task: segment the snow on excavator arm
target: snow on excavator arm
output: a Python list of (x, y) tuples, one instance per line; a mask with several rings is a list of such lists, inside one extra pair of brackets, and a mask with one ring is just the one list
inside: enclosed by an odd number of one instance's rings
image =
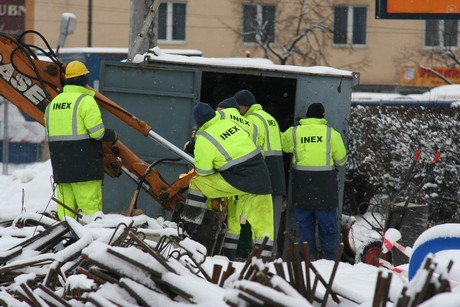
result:
[[(65, 81), (64, 72), (65, 66), (51, 50), (45, 39), (38, 33), (34, 31), (27, 31), (17, 38), (5, 33), (0, 33), (0, 95), (15, 105), (44, 126), (44, 112), (46, 107), (55, 96), (59, 94)], [(118, 140), (114, 147), (110, 142), (103, 142), (104, 162), (105, 173), (112, 177), (118, 177), (123, 171), (137, 182), (143, 181), (143, 188), (166, 209), (175, 210), (177, 202), (184, 201), (181, 192), (187, 189), (189, 181), (194, 175), (193, 173), (186, 175), (170, 185), (163, 179), (157, 169), (149, 167), (149, 165)], [(145, 122), (137, 118), (121, 107), (97, 91), (95, 97), (99, 106), (107, 111), (146, 137), (152, 133), (152, 128)], [(32, 48), (42, 49), (34, 46), (26, 45), (22, 40), (26, 33), (33, 33), (41, 37), (50, 51), (45, 53), (51, 61), (44, 61), (39, 59), (32, 50)]]

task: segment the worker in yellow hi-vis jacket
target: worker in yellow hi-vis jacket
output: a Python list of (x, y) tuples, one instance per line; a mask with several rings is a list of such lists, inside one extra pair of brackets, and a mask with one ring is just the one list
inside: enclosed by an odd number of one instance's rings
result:
[(287, 129), (282, 135), (283, 152), (292, 153), (292, 169), (291, 173), (292, 195), (292, 202), (295, 207), (296, 220), (299, 227), (300, 243), (309, 242), (310, 257), (312, 261), (317, 259), (316, 236), (316, 225), (318, 224), (320, 244), (324, 259), (335, 260), (338, 252), (338, 236), (337, 209), (339, 204), (337, 174), (336, 168), (345, 165), (347, 158), (347, 153), (340, 133), (327, 125), (324, 106), (320, 103), (312, 103), (308, 108), (305, 118), (300, 120), (299, 125)]
[(206, 208), (206, 199), (211, 198), (219, 198), (233, 196), (246, 196), (251, 198), (252, 207), (250, 212), (245, 213), (252, 216), (254, 220), (250, 221), (253, 228), (253, 237), (255, 245), (260, 245), (267, 234), (270, 239), (261, 254), (262, 257), (271, 257), (273, 242), (273, 207), (271, 199), (271, 188), (269, 174), (260, 151), (251, 140), (245, 130), (232, 121), (219, 119), (220, 117), (208, 104), (198, 103), (195, 107), (193, 113), (195, 121), (199, 127), (196, 137), (194, 152), (194, 164), (197, 175), (191, 180), (185, 205), (181, 217), (184, 221), (198, 225), (202, 221)]
[(101, 141), (116, 141), (117, 137), (115, 130), (105, 128), (102, 119), (100, 110), (94, 98), (95, 92), (86, 88), (89, 77), (89, 72), (85, 65), (78, 61), (72, 61), (67, 65), (65, 70), (66, 84), (63, 88), (63, 92), (56, 96), (47, 107), (45, 111), (45, 121), (54, 181), (57, 185), (57, 199), (72, 210), (67, 210), (62, 206), (58, 204), (58, 215), (61, 220), (66, 216), (75, 217), (76, 210), (81, 210), (84, 215), (91, 215), (102, 210), (102, 181), (104, 174), (102, 148)]

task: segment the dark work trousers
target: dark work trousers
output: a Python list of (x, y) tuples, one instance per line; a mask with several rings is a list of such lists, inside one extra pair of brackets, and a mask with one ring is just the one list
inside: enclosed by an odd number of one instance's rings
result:
[(316, 235), (316, 227), (318, 224), (318, 234), (320, 246), (324, 259), (335, 261), (338, 251), (338, 236), (337, 213), (337, 209), (328, 209), (324, 210), (320, 209), (316, 210), (312, 210), (296, 208), (295, 213), (299, 229), (300, 245), (307, 241), (309, 245), (310, 257), (311, 261), (317, 260)]

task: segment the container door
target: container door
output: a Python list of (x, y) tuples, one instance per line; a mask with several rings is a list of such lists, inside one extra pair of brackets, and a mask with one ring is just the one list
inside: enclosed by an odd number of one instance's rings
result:
[[(101, 71), (100, 92), (131, 113), (149, 124), (155, 132), (178, 147), (183, 148), (184, 143), (190, 139), (193, 126), (192, 109), (198, 98), (197, 85), (201, 82), (199, 74), (194, 68), (189, 68), (148, 64), (141, 64), (102, 62)], [(109, 113), (103, 111), (105, 126), (116, 130), (120, 139), (126, 146), (147, 163), (151, 163), (165, 158), (174, 159), (179, 158), (176, 154), (168, 150), (150, 138), (142, 135)], [(119, 212), (128, 209), (130, 203), (137, 184), (124, 174), (118, 178), (112, 178), (105, 176), (103, 189), (104, 207), (104, 212)], [(191, 166), (182, 159), (178, 161), (168, 161), (159, 163), (156, 167), (167, 182), (171, 183), (177, 180), (179, 175), (188, 171)], [(138, 208), (143, 210), (145, 214), (154, 217), (161, 215), (170, 218), (171, 212), (163, 210), (161, 206), (146, 193), (142, 191), (137, 202)]]

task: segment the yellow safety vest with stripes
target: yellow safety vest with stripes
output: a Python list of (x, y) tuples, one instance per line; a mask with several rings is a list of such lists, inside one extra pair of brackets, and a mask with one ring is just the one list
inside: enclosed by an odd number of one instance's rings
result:
[(262, 106), (259, 104), (253, 104), (247, 111), (244, 115), (244, 117), (252, 121), (258, 130), (258, 134), (255, 139), (259, 139), (257, 144), (263, 144), (261, 149), (262, 153), (265, 157), (270, 156), (282, 156), (281, 134), (279, 126), (277, 121), (270, 114), (263, 110)]
[(200, 127), (197, 133), (194, 154), (195, 159), (194, 162), (196, 173), (203, 176), (212, 174), (217, 171), (224, 171), (234, 166), (244, 162), (256, 156), (260, 151), (248, 136), (247, 132), (234, 122), (226, 119), (220, 119), (220, 114), (216, 114), (213, 118)]
[(62, 93), (55, 97), (45, 110), (45, 120), (48, 138), (48, 142), (59, 141), (71, 141), (82, 140), (91, 138), (99, 141), (104, 135), (105, 130), (101, 115), (100, 109), (94, 99), (95, 92), (80, 86), (70, 85), (65, 85)]
[(307, 118), (301, 119), (298, 126), (291, 127), (282, 134), (282, 147), (284, 152), (292, 153), (293, 168), (302, 171), (327, 171), (335, 169), (336, 166), (343, 166), (347, 160), (347, 156), (346, 149), (341, 136), (336, 130), (331, 127), (327, 126), (327, 119)]

